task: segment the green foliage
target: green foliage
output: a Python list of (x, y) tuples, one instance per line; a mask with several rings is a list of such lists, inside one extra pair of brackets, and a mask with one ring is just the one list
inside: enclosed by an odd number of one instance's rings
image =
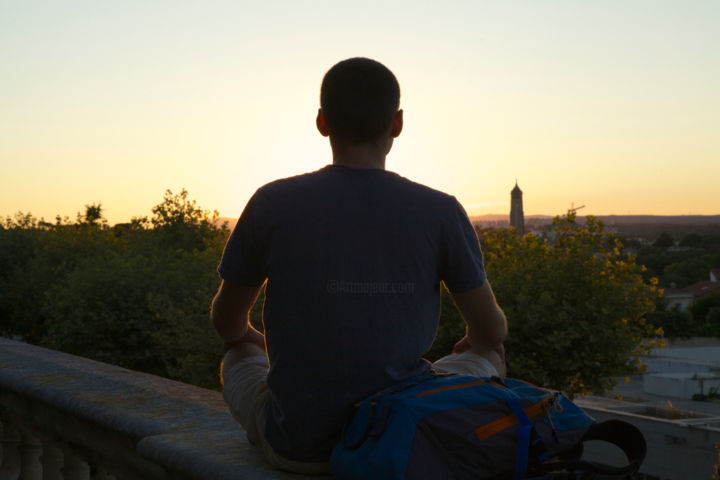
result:
[(658, 238), (654, 243), (653, 246), (659, 248), (666, 248), (674, 246), (674, 240), (670, 234), (666, 232), (662, 232)]
[(710, 269), (720, 267), (720, 238), (713, 235), (687, 234), (681, 241), (679, 246), (688, 248), (686, 249), (672, 251), (665, 248), (650, 247), (646, 246), (639, 249), (637, 256), (638, 263), (646, 266), (647, 270), (644, 274), (646, 280), (652, 277), (658, 277), (660, 285), (668, 288), (674, 283), (677, 288), (683, 288), (699, 281), (708, 279), (708, 273)]
[(705, 336), (720, 337), (720, 293), (714, 293), (704, 296), (695, 301), (690, 308), (693, 318), (693, 324), (692, 335)]
[(694, 318), (697, 320), (705, 320), (708, 314), (713, 307), (720, 308), (720, 293), (711, 293), (696, 300), (690, 308)]
[(57, 218), (55, 224), (37, 220), (28, 215), (17, 214), (14, 219), (5, 219), (6, 228), (0, 236), (0, 264), (9, 265), (0, 275), (0, 333), (20, 336), (36, 344), (45, 334), (47, 316), (44, 307), (45, 295), (51, 286), (65, 281), (66, 277), (80, 262), (103, 256), (108, 249), (114, 247), (114, 237), (104, 224), (90, 224), (79, 221), (73, 225), (66, 219)]
[(142, 329), (152, 325), (152, 314), (146, 302), (146, 292), (152, 289), (152, 267), (145, 257), (109, 251), (104, 257), (88, 259), (79, 263), (67, 275), (62, 282), (54, 283), (45, 293), (44, 312), (47, 318), (46, 331), (41, 340), (42, 344), (52, 348), (139, 370), (158, 373), (155, 369), (147, 367), (151, 363), (148, 359), (154, 347), (150, 339), (152, 333)]
[[(166, 190), (163, 202), (152, 208), (153, 215), (150, 221), (153, 227), (154, 234), (159, 237), (158, 241), (162, 243), (168, 247), (188, 251), (205, 249), (217, 240), (217, 232), (223, 230), (217, 228), (215, 224), (219, 216), (218, 211), (209, 212), (198, 207), (195, 201), (188, 198), (188, 192), (184, 189), (178, 194), (174, 195), (170, 190)], [(134, 221), (143, 221), (146, 219), (136, 220)]]
[(605, 231), (601, 222), (589, 216), (586, 225), (575, 224), (575, 215), (554, 219), (551, 241), (529, 234), (521, 237), (504, 231), (483, 232), (481, 236), (487, 272), (499, 303), (508, 317), (509, 331), (506, 347), (509, 375), (527, 379), (539, 384), (561, 389), (571, 394), (586, 392), (601, 393), (613, 386), (615, 377), (636, 372), (643, 367), (633, 358), (645, 351), (641, 341), (654, 332), (643, 316), (654, 309), (654, 302), (659, 295), (655, 282), (645, 283), (641, 275), (642, 267), (632, 258), (623, 258), (620, 253), (622, 245), (615, 237)]
[(0, 232), (0, 329), (0, 334), (21, 337), (27, 341), (106, 362), (211, 388), (219, 388), (218, 369), (223, 348), (209, 321), (209, 304), (219, 285), (219, 278), (215, 270), (229, 232), (226, 227), (216, 228), (217, 211), (212, 215), (189, 200), (187, 190), (175, 195), (167, 191), (162, 203), (153, 208), (153, 219), (138, 218), (129, 223), (110, 228), (103, 217), (100, 204), (86, 206), (85, 215), (78, 214), (76, 222), (58, 218), (55, 224), (49, 224), (24, 214), (6, 219)]
[[(211, 388), (219, 387), (217, 371), (223, 348), (209, 321), (209, 304), (220, 283), (215, 270), (229, 232), (226, 227), (216, 227), (217, 214), (200, 209), (185, 190), (176, 195), (167, 190), (162, 202), (152, 210), (152, 218), (134, 218), (130, 223), (108, 227), (100, 204), (87, 206), (74, 223), (58, 216), (52, 224), (22, 212), (0, 224), (0, 334), (21, 337), (30, 342)], [(522, 237), (499, 231), (480, 233), (488, 274), (499, 301), (508, 316), (510, 334), (506, 345), (510, 374), (572, 393), (606, 390), (614, 377), (636, 371), (640, 366), (630, 358), (642, 351), (641, 339), (653, 332), (642, 316), (652, 309), (658, 292), (654, 285), (643, 282), (640, 265), (619, 255), (620, 244), (592, 218), (582, 227), (571, 216), (554, 220), (553, 242), (529, 234)], [(433, 360), (449, 353), (465, 332), (465, 325), (443, 286), (441, 319), (437, 338), (427, 357)], [(251, 323), (262, 331), (261, 313), (263, 294), (251, 311)]]
[(694, 401), (700, 401), (713, 402), (720, 403), (720, 392), (718, 387), (710, 387), (707, 394), (702, 393), (698, 394), (694, 394), (691, 399)]
[(698, 328), (689, 312), (681, 311), (677, 311), (673, 310), (667, 311), (663, 309), (659, 309), (649, 313), (646, 316), (647, 321), (655, 327), (663, 329), (664, 336), (672, 338), (688, 338), (698, 334)]
[(102, 207), (100, 203), (85, 206), (86, 210), (84, 215), (82, 217), (78, 212), (78, 219), (77, 223), (81, 224), (83, 223), (89, 225), (97, 225), (100, 223), (107, 223), (102, 214)]
[(667, 286), (674, 284), (679, 288), (687, 286), (702, 280), (706, 280), (710, 269), (708, 259), (706, 255), (698, 255), (696, 254), (685, 259), (671, 263), (664, 267), (661, 277), (662, 285)]
[(679, 242), (679, 246), (684, 247), (697, 248), (702, 246), (702, 238), (699, 234), (695, 233), (691, 233), (684, 236)]

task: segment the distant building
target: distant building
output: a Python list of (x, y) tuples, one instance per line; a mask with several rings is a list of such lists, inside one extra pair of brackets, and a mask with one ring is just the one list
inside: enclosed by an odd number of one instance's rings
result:
[(697, 282), (683, 289), (685, 291), (693, 294), (693, 295), (696, 300), (706, 295), (714, 293), (720, 293), (720, 282), (702, 281), (701, 282)]
[(675, 309), (679, 311), (685, 311), (697, 300), (709, 294), (720, 293), (720, 282), (717, 280), (720, 273), (716, 268), (710, 271), (710, 280), (697, 282), (682, 289), (677, 289), (673, 283), (670, 288), (665, 288), (663, 297), (667, 300), (667, 310)]
[(687, 311), (694, 301), (695, 298), (692, 292), (676, 288), (674, 282), (671, 287), (663, 289), (663, 297), (666, 301), (666, 310), (670, 311), (674, 310), (680, 312)]
[(711, 269), (710, 272), (710, 282), (719, 282), (720, 280), (720, 269)]
[(521, 236), (525, 234), (523, 205), (522, 192), (519, 187), (516, 179), (516, 184), (511, 193), (510, 225), (515, 228), (516, 233)]

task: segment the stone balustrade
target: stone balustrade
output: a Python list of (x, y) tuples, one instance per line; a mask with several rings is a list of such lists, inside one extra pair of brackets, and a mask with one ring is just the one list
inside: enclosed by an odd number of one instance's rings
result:
[[(305, 480), (312, 477), (282, 473), (265, 465), (258, 451), (248, 443), (244, 432), (230, 415), (220, 393), (31, 345), (0, 338), (0, 480), (29, 480), (242, 479)], [(652, 418), (634, 411), (641, 406), (601, 399), (577, 401), (597, 420), (620, 418), (636, 425), (643, 431), (648, 442), (648, 457), (640, 472), (662, 479), (708, 478), (720, 459), (720, 416), (672, 420)], [(612, 464), (613, 452), (599, 449), (597, 459)]]
[(310, 478), (276, 471), (264, 464), (258, 451), (248, 443), (244, 432), (230, 415), (220, 393), (27, 344), (0, 338), (0, 480), (48, 480), (223, 479), (275, 479), (302, 480)]

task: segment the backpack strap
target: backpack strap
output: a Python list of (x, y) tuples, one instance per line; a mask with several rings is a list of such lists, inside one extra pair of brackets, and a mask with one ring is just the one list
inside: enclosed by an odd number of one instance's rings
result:
[(516, 458), (516, 466), (513, 480), (523, 480), (526, 476), (528, 464), (528, 457), (530, 446), (530, 438), (533, 425), (517, 398), (512, 397), (505, 399), (521, 425), (518, 435), (518, 442)]
[(646, 455), (647, 449), (644, 437), (638, 428), (627, 422), (613, 419), (593, 424), (583, 437), (580, 443), (596, 440), (608, 442), (620, 448), (628, 459), (628, 465), (621, 467), (609, 466), (579, 459), (567, 461), (565, 468), (570, 471), (582, 471), (620, 478), (628, 478), (637, 472)]

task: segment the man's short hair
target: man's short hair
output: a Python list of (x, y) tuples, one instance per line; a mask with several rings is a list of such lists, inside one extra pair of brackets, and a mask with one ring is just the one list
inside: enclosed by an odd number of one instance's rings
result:
[(380, 138), (382, 134), (388, 130), (399, 107), (400, 89), (396, 78), (390, 70), (379, 62), (366, 58), (357, 57), (341, 61), (332, 67), (325, 75), (322, 82), (320, 97), (321, 107), (329, 134), (333, 139), (354, 144), (371, 142)]

